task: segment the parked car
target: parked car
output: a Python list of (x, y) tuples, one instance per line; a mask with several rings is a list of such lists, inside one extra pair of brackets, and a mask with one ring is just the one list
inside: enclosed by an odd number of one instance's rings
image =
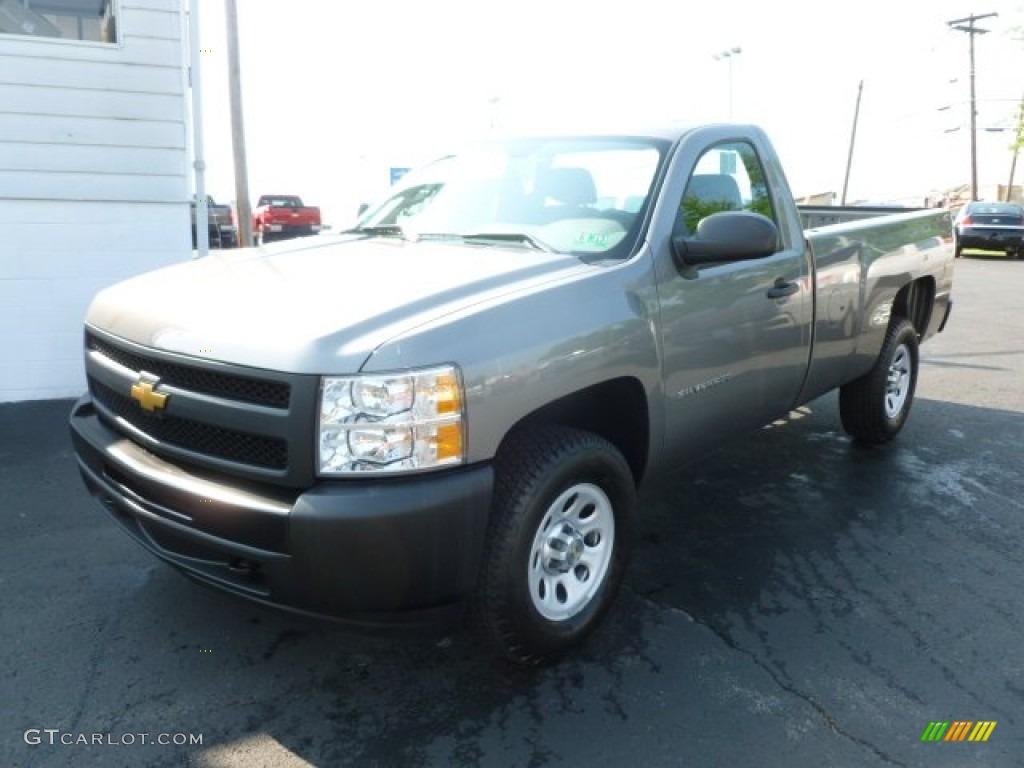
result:
[(262, 603), (369, 625), (458, 622), (467, 602), (481, 635), (506, 657), (531, 665), (556, 658), (587, 637), (610, 608), (629, 561), (638, 487), (657, 473), (682, 471), (727, 439), (737, 438), (836, 388), (842, 425), (859, 442), (882, 445), (898, 435), (909, 417), (919, 370), (918, 346), (943, 329), (952, 308), (951, 212), (938, 208), (804, 230), (779, 161), (766, 135), (755, 126), (711, 125), (491, 141), (410, 173), (352, 229), (293, 250), (273, 249), (241, 262), (218, 255), (139, 276), (101, 291), (88, 310), (83, 338), (88, 394), (75, 405), (69, 420), (83, 481), (116, 523), (151, 553), (196, 579)]
[(253, 212), (253, 233), (254, 245), (259, 245), (264, 242), (318, 234), (322, 228), (320, 207), (304, 205), (300, 197), (292, 195), (264, 195), (259, 198), (257, 206)]
[[(209, 243), (212, 248), (234, 248), (238, 246), (238, 233), (233, 210), (230, 206), (218, 204), (210, 197), (207, 201)], [(191, 225), (192, 247), (197, 248), (197, 231), (196, 222), (198, 206), (194, 199), (191, 203)]]
[(1010, 202), (976, 202), (968, 203), (960, 209), (954, 221), (955, 255), (960, 257), (964, 249), (977, 249), (987, 251), (1003, 251), (1009, 257), (1024, 258), (1024, 206)]

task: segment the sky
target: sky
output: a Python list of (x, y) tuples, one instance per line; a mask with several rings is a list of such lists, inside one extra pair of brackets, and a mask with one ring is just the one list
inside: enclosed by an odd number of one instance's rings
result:
[[(761, 125), (772, 139), (796, 196), (842, 190), (859, 82), (863, 87), (847, 200), (921, 205), (923, 194), (970, 182), (969, 35), (949, 29), (947, 22), (974, 14), (998, 13), (976, 25), (990, 33), (975, 36), (979, 186), (1007, 183), (1011, 159), (1010, 144), (1024, 90), (1024, 0), (848, 0), (842, 3), (747, 0), (695, 4), (645, 0), (616, 3), (598, 0), (396, 0), (356, 4), (331, 0), (238, 0), (242, 93), (251, 198), (267, 193), (296, 194), (323, 208), (326, 223), (346, 224), (359, 204), (386, 192), (389, 167), (415, 166), (489, 131), (543, 130), (570, 123), (743, 121)], [(194, 0), (198, 5), (203, 128), (207, 191), (220, 202), (235, 199), (228, 92), (224, 0)], [(741, 52), (725, 58), (715, 55), (736, 48)], [(1016, 182), (1024, 181), (1023, 161)]]

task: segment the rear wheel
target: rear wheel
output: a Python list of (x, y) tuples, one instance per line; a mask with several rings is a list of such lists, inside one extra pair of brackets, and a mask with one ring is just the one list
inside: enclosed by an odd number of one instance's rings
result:
[(533, 666), (556, 660), (592, 632), (608, 610), (621, 583), (628, 559), (635, 492), (632, 475), (624, 457), (611, 443), (591, 433), (560, 427), (537, 427), (510, 436), (496, 460), (494, 506), (474, 613), (478, 626), (492, 646), (508, 659)]
[(909, 415), (916, 386), (918, 367), (918, 337), (913, 325), (905, 318), (895, 318), (888, 328), (881, 352), (873, 368), (862, 377), (841, 387), (839, 400), (841, 421), (845, 430), (858, 441), (871, 444), (879, 444), (889, 441), (901, 430)]

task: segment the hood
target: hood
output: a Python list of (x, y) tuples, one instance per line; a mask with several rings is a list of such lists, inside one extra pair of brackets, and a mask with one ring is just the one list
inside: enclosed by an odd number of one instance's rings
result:
[(141, 345), (207, 359), (293, 373), (355, 373), (378, 345), (419, 325), (509, 293), (527, 290), (590, 268), (571, 256), (508, 248), (377, 239), (320, 237), (310, 245), (281, 244), (257, 250), (222, 250), (207, 257), (141, 275), (103, 290), (91, 303), (86, 323)]

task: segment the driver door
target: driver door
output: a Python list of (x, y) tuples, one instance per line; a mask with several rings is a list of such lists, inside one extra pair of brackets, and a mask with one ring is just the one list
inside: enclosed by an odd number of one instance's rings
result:
[[(659, 290), (666, 404), (666, 441), (670, 454), (683, 460), (730, 435), (761, 426), (788, 412), (800, 392), (809, 361), (812, 308), (803, 240), (762, 258), (677, 266), (660, 281)], [(778, 224), (764, 169), (755, 147), (744, 140), (710, 145), (701, 155), (689, 176), (677, 209), (672, 235), (693, 236), (700, 219), (720, 211), (747, 210), (766, 215)], [(671, 253), (659, 255), (660, 264), (673, 263)]]

